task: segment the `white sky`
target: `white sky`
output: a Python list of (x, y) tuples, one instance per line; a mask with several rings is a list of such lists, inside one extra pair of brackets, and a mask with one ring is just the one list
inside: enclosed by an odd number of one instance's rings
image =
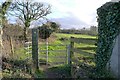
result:
[[(91, 25), (95, 25), (97, 26), (96, 18), (97, 14), (96, 13), (96, 9), (98, 8), (107, 2), (112, 1), (110, 0), (33, 0), (37, 2), (39, 1), (40, 2), (45, 2), (50, 4), (51, 6), (52, 4), (52, 13), (47, 16), (49, 19), (58, 19), (58, 22), (61, 18), (63, 19), (62, 22), (67, 22), (63, 20), (66, 18), (75, 19), (72, 21), (76, 22), (74, 21), (78, 22), (78, 23), (72, 24), (71, 22), (71, 25), (75, 25), (76, 26), (80, 25), (81, 22), (82, 23), (84, 24), (81, 24), (82, 26), (86, 27), (90, 27)], [(1, 0), (3, 1), (4, 1), (6, 0)], [(80, 21), (80, 23), (79, 22), (77, 21)], [(2, 1), (0, 0), (0, 2)], [(62, 24), (61, 22), (60, 24)], [(68, 25), (68, 22), (67, 23)]]
[[(105, 3), (111, 1), (109, 0), (39, 0), (41, 2), (46, 2), (52, 5), (52, 13), (47, 17), (54, 18), (60, 18), (74, 16), (80, 20), (81, 21), (87, 24), (88, 25), (97, 25), (96, 18), (97, 14), (96, 13), (96, 9), (103, 5)], [(34, 0), (37, 1), (38, 1), (38, 0)]]

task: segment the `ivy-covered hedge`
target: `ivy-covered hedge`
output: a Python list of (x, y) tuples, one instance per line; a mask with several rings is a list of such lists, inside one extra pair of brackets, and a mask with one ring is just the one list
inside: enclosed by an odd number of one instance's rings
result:
[(97, 71), (102, 71), (102, 69), (105, 69), (107, 63), (110, 59), (112, 52), (112, 51), (114, 47), (114, 40), (118, 35), (119, 33), (120, 35), (120, 2), (109, 2), (105, 4), (104, 5), (97, 9), (98, 19), (98, 42), (97, 47), (98, 45), (96, 52), (96, 58), (95, 56), (96, 62), (95, 60), (96, 64), (96, 67)]

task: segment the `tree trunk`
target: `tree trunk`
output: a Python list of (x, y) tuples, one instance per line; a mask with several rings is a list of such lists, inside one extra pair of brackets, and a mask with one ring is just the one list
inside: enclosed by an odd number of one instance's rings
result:
[(2, 20), (0, 23), (2, 23), (0, 25), (3, 25), (1, 26), (0, 27), (0, 42), (1, 50), (3, 48), (2, 37), (3, 33), (3, 29), (1, 28), (4, 28), (5, 16), (7, 10), (12, 2), (12, 0), (6, 0), (2, 5), (2, 7), (0, 7), (1, 9), (1, 13), (0, 13), (2, 17), (1, 21)]
[(3, 48), (2, 37), (3, 33), (2, 26), (0, 29), (0, 44), (1, 48)]
[(9, 36), (10, 44), (12, 57), (14, 56), (14, 46), (12, 41), (12, 37)]
[(23, 36), (24, 34), (24, 40), (27, 41), (28, 40), (27, 37), (27, 31), (28, 33), (27, 27), (24, 27), (24, 31)]

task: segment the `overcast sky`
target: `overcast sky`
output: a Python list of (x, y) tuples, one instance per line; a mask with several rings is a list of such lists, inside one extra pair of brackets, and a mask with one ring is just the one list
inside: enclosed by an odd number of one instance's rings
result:
[[(91, 25), (95, 25), (97, 26), (96, 18), (97, 14), (96, 13), (96, 9), (103, 5), (105, 3), (111, 1), (109, 0), (40, 0), (38, 1), (45, 2), (46, 2), (52, 5), (52, 12), (49, 16), (48, 14), (48, 18), (54, 20), (54, 21), (58, 21), (64, 28), (69, 28), (70, 26), (70, 28), (74, 27), (77, 28), (90, 27)], [(37, 1), (39, 0), (34, 0)]]
[[(52, 7), (52, 13), (47, 16), (47, 18), (53, 21), (56, 21), (61, 24), (61, 27), (66, 28), (78, 28), (89, 27), (93, 25), (97, 26), (96, 18), (97, 14), (96, 13), (96, 9), (98, 8), (107, 2), (111, 1), (109, 0), (33, 0), (37, 2), (39, 1), (40, 2), (44, 2), (49, 3)], [(3, 1), (5, 0), (1, 0)]]

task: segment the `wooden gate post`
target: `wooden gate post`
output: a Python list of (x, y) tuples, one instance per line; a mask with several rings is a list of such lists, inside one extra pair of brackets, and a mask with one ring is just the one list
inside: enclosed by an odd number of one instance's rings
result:
[(71, 65), (70, 64), (71, 59), (70, 56), (70, 45), (68, 45), (67, 48), (67, 64)]
[(72, 64), (72, 59), (74, 51), (73, 50), (74, 46), (74, 42), (71, 40), (75, 37), (71, 37), (70, 41), (71, 39), (70, 44), (70, 64)]
[(38, 30), (39, 29), (36, 28), (32, 29), (32, 56), (33, 62), (33, 66), (35, 69), (39, 69), (38, 60)]
[(48, 65), (48, 37), (46, 40), (46, 56), (47, 60), (46, 61), (46, 65)]
[(72, 66), (72, 58), (74, 53), (73, 48), (74, 50), (74, 40), (73, 42), (74, 37), (71, 37), (70, 40), (70, 61), (71, 73), (71, 77), (73, 77)]

